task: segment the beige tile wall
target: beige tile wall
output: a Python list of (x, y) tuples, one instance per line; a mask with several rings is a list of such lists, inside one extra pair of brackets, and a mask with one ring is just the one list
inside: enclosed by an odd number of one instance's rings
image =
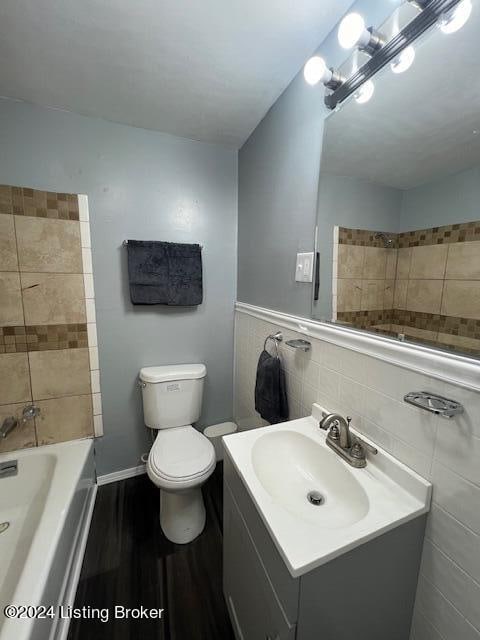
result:
[[(19, 187), (0, 186), (0, 421), (11, 415), (19, 418), (19, 426), (5, 439), (0, 440), (0, 452), (102, 434), (101, 402), (88, 209), (87, 197), (42, 191)], [(41, 410), (35, 421), (21, 422), (23, 408), (32, 403)]]
[[(373, 231), (336, 229), (334, 238), (333, 291), (333, 319), (371, 330), (381, 330), (391, 334), (403, 334), (409, 339), (418, 340), (474, 355), (480, 355), (480, 239), (480, 224), (468, 223), (458, 230), (450, 227), (414, 232), (410, 234), (390, 234), (400, 248), (386, 249), (379, 247)], [(391, 310), (391, 323), (379, 325), (373, 322), (374, 316), (350, 316), (356, 312), (374, 312)], [(422, 317), (400, 314), (398, 311), (414, 312)], [(430, 326), (426, 328), (425, 314), (430, 315)]]
[[(480, 320), (480, 240), (439, 245), (430, 245), (398, 249), (399, 259), (395, 283), (394, 304), (395, 308), (468, 320)], [(408, 328), (408, 333), (436, 342), (442, 346), (448, 345), (480, 354), (480, 337), (477, 331), (460, 331), (461, 325), (452, 324), (456, 333)]]
[[(480, 394), (460, 388), (332, 344), (288, 331), (278, 326), (237, 311), (235, 325), (235, 418), (241, 429), (250, 428), (264, 424), (254, 409), (254, 389), (256, 366), (266, 335), (281, 330), (285, 339), (300, 337), (312, 341), (312, 350), (306, 354), (282, 344), (281, 355), (286, 372), (291, 419), (310, 414), (312, 402), (318, 401), (329, 410), (353, 416), (353, 425), (379, 445), (433, 483), (433, 503), (428, 522), (421, 571), (418, 586), (413, 627), (418, 633), (423, 629), (440, 629), (445, 640), (480, 640), (480, 431)], [(464, 415), (451, 420), (445, 420), (403, 403), (403, 394), (416, 389), (431, 390), (462, 402), (465, 408)]]
[(480, 306), (478, 302), (480, 291), (480, 241), (413, 247), (397, 250), (399, 255), (396, 282), (399, 292), (395, 292), (395, 299), (402, 300), (406, 289), (405, 309), (468, 318), (480, 318)]
[(389, 308), (393, 305), (395, 271), (397, 255), (397, 249), (392, 249), (344, 244), (338, 244), (336, 295), (336, 312), (368, 310), (380, 310)]

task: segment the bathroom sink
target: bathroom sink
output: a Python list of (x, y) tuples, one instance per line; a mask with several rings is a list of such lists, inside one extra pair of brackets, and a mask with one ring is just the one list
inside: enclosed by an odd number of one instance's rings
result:
[(266, 433), (256, 440), (252, 448), (252, 462), (255, 473), (262, 486), (275, 502), (281, 505), (293, 515), (327, 529), (333, 529), (355, 523), (365, 516), (369, 507), (368, 496), (352, 471), (344, 465), (338, 457), (331, 455), (331, 451), (306, 435), (291, 430), (283, 430)]
[(367, 454), (367, 467), (358, 469), (350, 466), (326, 445), (326, 433), (318, 427), (324, 408), (314, 403), (311, 416), (297, 420), (234, 434), (223, 438), (227, 461), (231, 461), (252, 499), (291, 575), (295, 578), (429, 511), (431, 496), (431, 484), (379, 447), (376, 455)]

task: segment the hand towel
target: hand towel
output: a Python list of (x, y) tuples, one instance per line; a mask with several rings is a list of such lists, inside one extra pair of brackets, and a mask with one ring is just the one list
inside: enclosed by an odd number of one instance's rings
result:
[(278, 357), (272, 356), (265, 349), (260, 355), (257, 368), (255, 391), (255, 408), (264, 420), (274, 424), (288, 420), (289, 415), (288, 402), (287, 398), (285, 376), (281, 361)]
[(151, 241), (143, 241), (129, 240), (127, 245), (130, 294), (132, 304), (159, 304), (177, 306), (192, 306), (201, 304), (203, 298), (202, 265), (201, 247), (197, 245)]

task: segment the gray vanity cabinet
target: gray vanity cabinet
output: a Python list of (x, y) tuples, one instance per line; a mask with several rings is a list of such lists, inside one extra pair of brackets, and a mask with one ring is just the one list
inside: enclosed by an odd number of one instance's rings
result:
[[(224, 463), (224, 594), (237, 640), (386, 640), (408, 640), (425, 527), (425, 516), (414, 519), (297, 578), (290, 575), (242, 481), (226, 453)], [(318, 535), (335, 535), (334, 529)]]
[(227, 495), (224, 512), (224, 591), (231, 619), (238, 639), (249, 640), (293, 640), (295, 636), (295, 629), (286, 619), (262, 564), (244, 521), (230, 492), (226, 488)]

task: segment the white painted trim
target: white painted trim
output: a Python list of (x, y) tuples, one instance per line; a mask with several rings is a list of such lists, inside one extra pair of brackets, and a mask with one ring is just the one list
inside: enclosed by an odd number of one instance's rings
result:
[(97, 483), (99, 486), (142, 475), (146, 472), (146, 465), (138, 465), (140, 466), (125, 469), (103, 475), (97, 477)]
[(85, 194), (78, 194), (79, 217), (80, 222), (89, 222), (89, 213), (88, 196)]
[[(82, 253), (82, 263), (85, 301), (90, 368), (92, 403), (94, 394), (101, 398), (97, 329), (93, 277), (93, 273), (91, 243), (91, 234), (89, 218), (89, 211), (88, 196), (80, 193), (77, 197), (79, 210), (80, 230)], [(100, 437), (104, 435), (102, 411), (94, 412), (93, 419), (95, 437)]]
[[(75, 549), (75, 554), (69, 572), (68, 581), (61, 604), (65, 607), (73, 606), (83, 563), (92, 518), (94, 509), (98, 485), (94, 484), (91, 489), (85, 506)], [(54, 640), (66, 640), (68, 634), (70, 623), (70, 617), (60, 618), (54, 630), (53, 636)]]
[[(97, 413), (99, 414), (94, 414), (93, 417), (94, 429), (95, 437), (100, 437), (104, 435), (103, 421), (103, 417), (102, 413)], [(98, 395), (96, 394), (92, 394), (92, 400), (94, 395)], [(102, 394), (97, 394), (100, 395)]]
[(475, 391), (480, 391), (480, 363), (475, 359), (441, 351), (419, 345), (414, 345), (367, 333), (362, 331), (291, 315), (239, 302), (236, 302), (235, 307), (238, 311), (297, 332), (349, 349), (362, 353), (404, 368)]

